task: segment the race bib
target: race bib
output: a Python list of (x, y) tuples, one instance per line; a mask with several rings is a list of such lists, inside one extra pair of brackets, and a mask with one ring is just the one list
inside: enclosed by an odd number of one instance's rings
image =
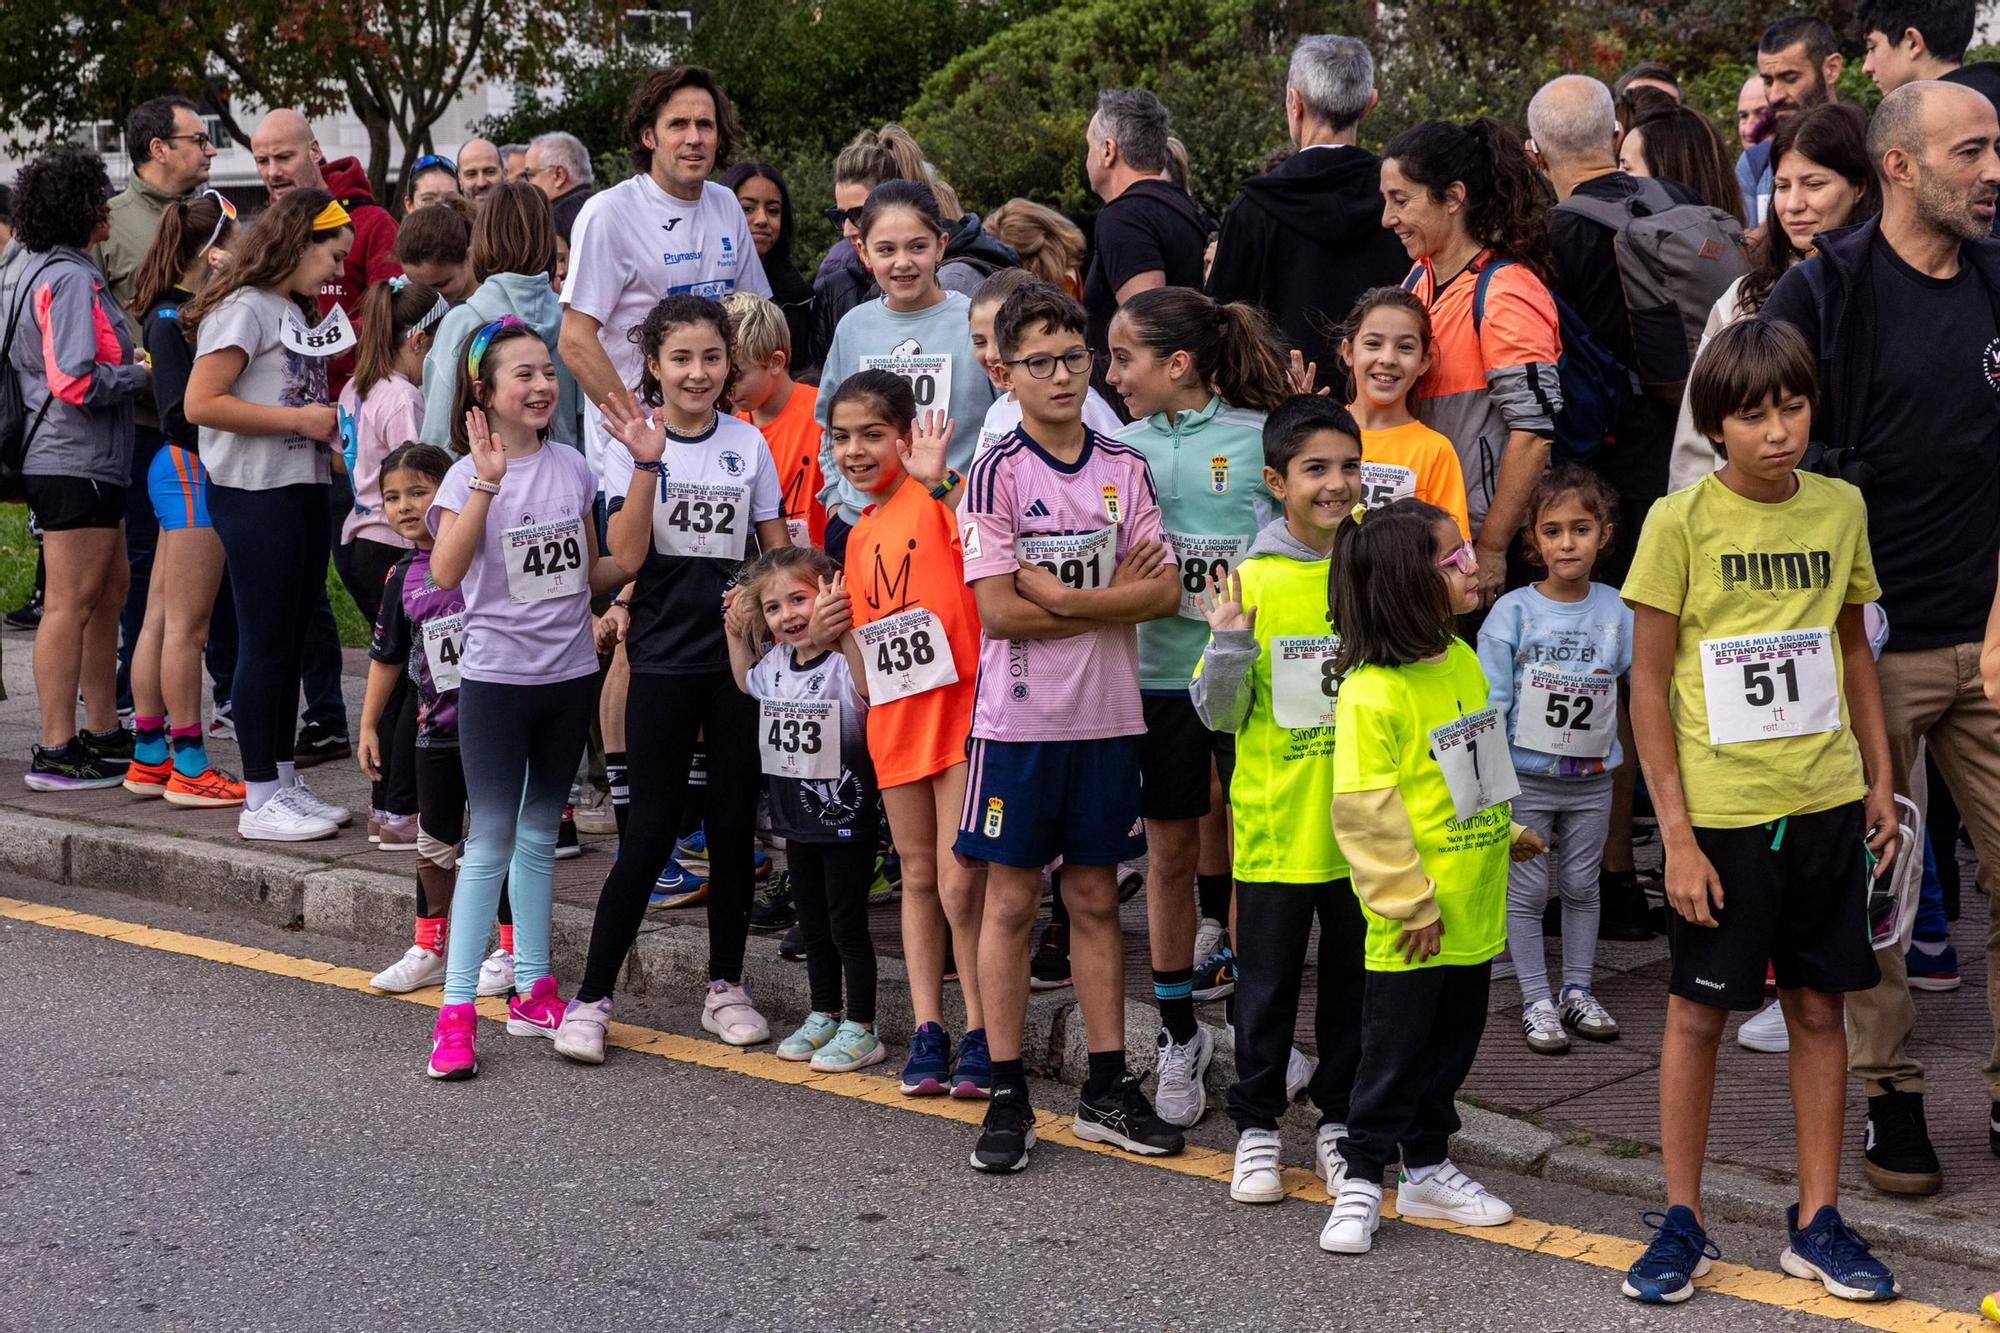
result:
[(1334, 656), (1341, 643), (1336, 635), (1317, 636), (1278, 636), (1270, 640), (1273, 718), (1279, 726), (1292, 729), (1333, 727), (1340, 678), (1334, 673)]
[(946, 634), (939, 618), (930, 610), (918, 607), (856, 627), (854, 633), (864, 664), (870, 705), (877, 706), (956, 683), (959, 679)]
[(1215, 580), (1226, 589), (1230, 573), (1248, 547), (1249, 539), (1244, 537), (1189, 534), (1167, 531), (1165, 535), (1172, 549), (1179, 568), (1181, 595), (1179, 616), (1205, 621), (1197, 596)]
[(664, 555), (741, 560), (745, 552), (749, 526), (748, 487), (721, 484), (664, 480), (654, 509), (653, 528), (656, 548)]
[(952, 357), (948, 354), (892, 353), (885, 355), (865, 355), (859, 358), (859, 369), (884, 369), (911, 383), (918, 413), (933, 409), (949, 412), (953, 378)]
[(303, 356), (323, 359), (338, 356), (354, 348), (358, 342), (355, 332), (345, 311), (336, 305), (318, 325), (308, 328), (301, 319), (285, 319), (280, 332), (281, 345)]
[(786, 518), (785, 522), (789, 541), (796, 546), (804, 546), (811, 545), (808, 520), (801, 518)]
[(461, 683), (460, 664), (464, 649), (465, 616), (461, 613), (435, 618), (424, 622), (422, 629), (423, 650), (433, 684), (440, 693), (457, 689)]
[(1601, 759), (1607, 757), (1617, 730), (1616, 677), (1606, 674), (1574, 674), (1532, 665), (1522, 675), (1517, 707), (1514, 741), (1520, 748), (1550, 755)]
[(1416, 478), (1413, 469), (1395, 464), (1363, 461), (1361, 465), (1361, 503), (1371, 509), (1402, 499), (1414, 497), (1416, 490)]
[(1432, 755), (1438, 763), (1453, 802), (1455, 821), (1463, 822), (1475, 814), (1520, 794), (1498, 708), (1487, 706), (1434, 729), (1429, 734)]
[(762, 772), (767, 776), (816, 781), (836, 780), (841, 774), (839, 700), (795, 700), (761, 699), (760, 704), (760, 759)]
[(507, 529), (502, 532), (502, 549), (511, 601), (517, 605), (588, 593), (588, 572), (581, 518), (574, 515), (557, 520)]
[(1795, 630), (1700, 642), (1700, 649), (1711, 745), (1721, 745), (1834, 731), (1841, 727), (1834, 642), (1829, 628)]
[[(1114, 571), (1116, 529), (1108, 527), (1092, 533), (1079, 534), (1019, 536), (1016, 545), (1020, 563), (1039, 565), (1072, 589), (1093, 590), (1107, 586)], [(969, 550), (966, 558), (974, 558)]]

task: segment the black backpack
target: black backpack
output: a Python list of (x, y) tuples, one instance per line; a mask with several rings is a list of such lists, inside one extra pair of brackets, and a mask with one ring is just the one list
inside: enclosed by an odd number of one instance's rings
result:
[(11, 354), (21, 307), (35, 281), (54, 260), (50, 256), (21, 283), (10, 306), (4, 339), (0, 339), (0, 503), (15, 503), (25, 499), (24, 470), (27, 447), (55, 399), (50, 394), (30, 423), (19, 378), (11, 363)]

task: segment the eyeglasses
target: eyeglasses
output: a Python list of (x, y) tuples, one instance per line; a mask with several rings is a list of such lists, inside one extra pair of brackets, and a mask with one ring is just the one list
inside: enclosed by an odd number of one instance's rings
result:
[(828, 223), (836, 228), (841, 228), (849, 222), (858, 228), (863, 206), (847, 208), (829, 207), (822, 209), (822, 215)]
[(192, 142), (199, 150), (208, 150), (214, 146), (214, 142), (210, 135), (204, 132), (188, 134), (171, 134), (156, 137), (169, 142), (185, 140)]
[(449, 172), (455, 177), (458, 173), (458, 166), (451, 158), (435, 154), (426, 154), (417, 158), (412, 164), (410, 170), (413, 178), (417, 173), (439, 167)]
[(1093, 356), (1091, 349), (1084, 347), (1077, 347), (1059, 356), (1048, 354), (1036, 354), (1025, 358), (1003, 361), (1003, 365), (1024, 367), (1031, 377), (1038, 380), (1052, 379), (1058, 362), (1070, 374), (1082, 374), (1091, 367)]
[(1462, 575), (1470, 577), (1477, 573), (1478, 564), (1477, 557), (1469, 540), (1463, 540), (1459, 546), (1445, 557), (1434, 562), (1437, 569), (1455, 566)]
[(238, 218), (238, 212), (232, 201), (218, 190), (211, 187), (201, 191), (200, 196), (214, 198), (219, 208), (219, 216), (211, 235), (198, 254), (206, 254), (218, 241), (227, 227), (235, 223)]

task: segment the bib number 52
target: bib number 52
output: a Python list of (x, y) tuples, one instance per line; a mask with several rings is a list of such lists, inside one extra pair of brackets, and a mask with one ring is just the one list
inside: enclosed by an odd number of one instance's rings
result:
[(1594, 707), (1594, 700), (1586, 696), (1573, 696), (1552, 692), (1546, 697), (1545, 720), (1549, 727), (1557, 729), (1591, 730)]

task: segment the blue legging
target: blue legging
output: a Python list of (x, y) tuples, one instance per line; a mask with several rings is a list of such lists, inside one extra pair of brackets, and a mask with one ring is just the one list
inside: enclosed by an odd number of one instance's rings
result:
[(514, 920), (516, 991), (525, 995), (549, 971), (550, 925), (555, 848), (561, 811), (577, 771), (595, 705), (595, 676), (590, 675), (557, 683), (527, 686), (463, 680), (458, 693), (458, 727), (470, 815), (469, 832), (452, 900), (444, 999), (447, 1004), (472, 1002), (503, 884), (508, 889)]

